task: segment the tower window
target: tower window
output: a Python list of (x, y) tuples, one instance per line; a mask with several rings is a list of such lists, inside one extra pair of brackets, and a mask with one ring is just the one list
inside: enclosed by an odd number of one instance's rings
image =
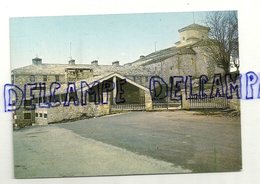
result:
[(136, 82), (136, 78), (137, 77), (133, 76), (133, 81)]
[(35, 82), (35, 77), (36, 76), (32, 75), (30, 77), (30, 82)]
[(59, 80), (59, 75), (55, 75), (56, 82), (60, 81)]
[(185, 40), (185, 37), (183, 37), (183, 40)]

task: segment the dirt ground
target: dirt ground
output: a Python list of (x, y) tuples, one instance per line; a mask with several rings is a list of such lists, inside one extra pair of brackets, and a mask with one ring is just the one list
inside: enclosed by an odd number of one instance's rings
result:
[(28, 127), (14, 132), (14, 154), (15, 178), (53, 177), (82, 176), (113, 175), (144, 174), (178, 173), (193, 172), (210, 172), (239, 171), (242, 167), (241, 144), (241, 132), (240, 117), (235, 112), (209, 111), (179, 111), (136, 112), (126, 113), (65, 123), (42, 126), (38, 126)]

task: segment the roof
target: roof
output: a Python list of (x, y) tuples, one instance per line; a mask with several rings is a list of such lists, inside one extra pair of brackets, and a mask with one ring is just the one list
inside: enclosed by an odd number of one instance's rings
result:
[[(111, 78), (115, 76), (116, 77), (123, 79), (126, 79), (126, 81), (139, 88), (146, 91), (149, 91), (149, 89), (131, 80), (126, 77), (119, 74), (120, 73), (110, 72), (112, 73), (105, 74), (98, 76), (91, 77), (84, 80), (80, 80), (75, 82), (76, 86), (76, 91), (81, 90), (81, 82), (84, 81), (88, 83), (88, 85), (92, 87), (95, 82), (99, 82), (100, 83)], [(57, 89), (55, 94), (63, 94), (67, 93), (67, 90), (68, 84), (61, 84), (60, 88)], [(46, 96), (50, 96), (50, 91), (48, 90), (46, 90)], [(37, 93), (35, 96), (36, 97), (38, 97)], [(85, 86), (83, 89), (86, 88)]]
[(200, 29), (207, 30), (209, 31), (211, 29), (208, 27), (197, 24), (193, 23), (193, 24), (187, 26), (183, 28), (178, 30), (180, 32), (182, 32), (186, 30), (197, 30), (199, 29), (202, 30)]
[(93, 69), (94, 75), (95, 76), (97, 76), (105, 74), (112, 72), (120, 73), (121, 75), (130, 76), (148, 76), (152, 75), (152, 73), (144, 68), (145, 67), (132, 66), (124, 65), (126, 66), (118, 65), (120, 66), (106, 65), (98, 65), (96, 66), (88, 64), (77, 64), (73, 65), (65, 64), (50, 64), (45, 63), (37, 65), (32, 64), (24, 67), (22, 67), (12, 70), (12, 73), (18, 75), (65, 75), (65, 69), (68, 68), (75, 68), (84, 69), (88, 68), (89, 69)]
[(199, 47), (208, 45), (212, 45), (217, 43), (215, 40), (211, 39), (201, 39), (201, 40), (193, 44), (192, 47)]
[(192, 48), (186, 47), (187, 48), (183, 47), (185, 48), (180, 48), (179, 52), (177, 53), (181, 55), (186, 54), (196, 54), (196, 53)]
[(46, 74), (47, 75), (55, 75), (65, 73), (65, 69), (68, 68), (90, 68), (91, 65), (81, 64), (77, 65), (61, 64), (52, 64), (45, 63), (36, 65), (33, 64), (15, 69), (12, 70), (12, 73), (17, 74), (35, 75), (39, 74), (40, 75)]
[(173, 47), (172, 47), (158, 51), (152, 53), (144, 57), (137, 60), (132, 63), (132, 66), (145, 66), (151, 64), (160, 62), (165, 60), (175, 55), (180, 54), (180, 55), (185, 54), (196, 54), (196, 52), (191, 48), (187, 46), (181, 47), (176, 48), (175, 46)]
[(174, 55), (178, 53), (178, 49), (174, 46), (172, 47), (171, 47), (161, 50), (154, 52), (151, 53), (146, 56), (143, 57), (133, 62), (132, 61), (132, 65), (138, 66), (142, 66), (147, 65), (147, 63), (151, 64), (152, 63), (159, 62), (173, 56)]

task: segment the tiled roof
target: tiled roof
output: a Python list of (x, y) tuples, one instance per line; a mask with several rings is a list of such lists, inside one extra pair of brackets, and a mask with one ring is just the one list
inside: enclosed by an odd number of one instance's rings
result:
[(126, 66), (120, 66), (102, 65), (98, 65), (100, 66), (95, 66), (93, 67), (94, 75), (101, 75), (105, 73), (115, 72), (125, 76), (149, 76), (154, 74), (152, 73), (144, 68), (144, 67), (137, 66), (131, 65), (133, 66), (124, 65)]
[(82, 64), (77, 65), (61, 64), (50, 64), (45, 63), (37, 65), (32, 64), (27, 66), (21, 67), (13, 70), (11, 71), (15, 74), (22, 74), (35, 75), (40, 74), (40, 75), (44, 74), (49, 75), (54, 74), (64, 74), (65, 72), (65, 68), (90, 68), (90, 65)]
[(204, 29), (205, 31), (205, 29), (209, 31), (211, 29), (208, 27), (197, 24), (193, 23), (193, 24), (187, 26), (183, 28), (178, 30), (180, 32), (182, 32), (186, 30), (191, 30)]
[(196, 54), (196, 53), (193, 49), (188, 46), (183, 46), (185, 47), (178, 47), (180, 48), (172, 47), (155, 52), (152, 53), (144, 57), (137, 60), (132, 63), (133, 66), (145, 66), (151, 64), (160, 62), (169, 58), (177, 54)]
[(185, 48), (181, 48), (178, 53), (178, 54), (182, 55), (187, 54), (196, 54), (196, 52), (191, 48), (186, 48), (188, 47)]
[(105, 74), (112, 72), (116, 72), (126, 76), (148, 76), (152, 75), (152, 73), (144, 69), (144, 67), (132, 66), (123, 66), (101, 65), (93, 66), (95, 65), (85, 64), (77, 64), (73, 65), (65, 64), (48, 64), (42, 63), (44, 64), (34, 65), (30, 65), (12, 70), (12, 73), (17, 75), (21, 74), (26, 75), (60, 75), (65, 74), (65, 69), (68, 68), (86, 68), (93, 69), (94, 75), (95, 76), (97, 76)]
[(171, 47), (158, 51), (154, 52), (148, 55), (133, 62), (132, 65), (141, 66), (147, 65), (147, 63), (152, 63), (159, 62), (168, 58), (178, 53), (178, 49), (174, 46), (175, 47)]
[[(148, 91), (149, 90), (145, 87), (131, 80), (126, 77), (123, 76), (119, 74), (114, 72), (112, 72), (98, 76), (91, 77), (84, 80), (80, 80), (75, 82), (76, 86), (76, 90), (80, 90), (82, 81), (86, 81), (91, 88), (95, 81), (100, 83), (114, 76), (116, 76), (120, 78), (126, 78), (128, 82), (144, 90)], [(57, 90), (55, 94), (63, 94), (67, 92), (67, 90), (68, 84), (61, 84), (60, 88), (58, 89)], [(48, 90), (46, 90), (46, 92), (45, 96), (50, 96), (50, 91)], [(38, 93), (37, 95), (36, 93), (35, 97), (39, 97)]]
[(198, 47), (208, 45), (212, 45), (217, 43), (215, 40), (211, 39), (203, 39), (193, 44), (191, 47)]

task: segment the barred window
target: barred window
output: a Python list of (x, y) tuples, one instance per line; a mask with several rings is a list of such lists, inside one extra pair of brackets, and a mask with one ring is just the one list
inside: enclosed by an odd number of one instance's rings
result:
[(31, 113), (24, 113), (24, 119), (31, 119)]
[(31, 106), (31, 104), (30, 100), (24, 100), (24, 106)]
[(38, 117), (38, 113), (37, 114), (36, 112), (35, 117)]
[(44, 114), (44, 118), (47, 118), (47, 114)]

